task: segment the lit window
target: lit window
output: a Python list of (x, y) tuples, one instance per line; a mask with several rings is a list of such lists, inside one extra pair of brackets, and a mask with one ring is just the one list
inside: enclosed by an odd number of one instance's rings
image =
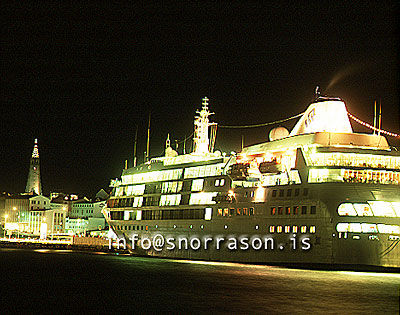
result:
[(400, 202), (393, 202), (391, 203), (394, 210), (398, 218), (399, 216), (400, 218)]
[(301, 233), (306, 233), (307, 231), (307, 226), (301, 226)]
[(290, 226), (285, 226), (285, 233), (290, 233)]
[(367, 223), (363, 223), (361, 224), (362, 232), (365, 233), (376, 233), (378, 232), (376, 224)]
[(394, 217), (396, 216), (393, 209), (391, 205), (391, 203), (382, 201), (368, 201), (372, 209), (372, 211), (375, 216)]
[(254, 209), (252, 206), (250, 209), (249, 207), (249, 215), (252, 216), (255, 214)]
[(241, 215), (241, 208), (237, 208), (236, 211), (236, 215)]
[(286, 207), (285, 211), (286, 215), (290, 215), (291, 213), (291, 208), (290, 207)]
[(353, 204), (353, 205), (358, 216), (372, 216), (374, 215), (369, 205), (367, 204)]
[(400, 234), (400, 226), (396, 225), (390, 225), (382, 224), (378, 224), (378, 229), (379, 233), (394, 234)]
[(248, 214), (248, 209), (247, 208), (243, 208), (243, 215), (247, 216)]
[(204, 219), (207, 220), (211, 220), (212, 218), (212, 208), (205, 208), (205, 214)]
[(255, 228), (257, 231), (259, 229), (259, 225), (256, 225)]
[(274, 233), (275, 231), (275, 226), (271, 226), (270, 225), (269, 230), (270, 233)]
[(316, 227), (314, 226), (310, 226), (310, 233), (315, 233), (316, 229)]
[(204, 179), (194, 179), (192, 183), (192, 191), (201, 191), (203, 189)]
[(222, 208), (219, 208), (217, 211), (217, 216), (222, 216), (223, 212)]
[(225, 182), (225, 179), (221, 179), (220, 182), (219, 186), (224, 186)]
[(226, 229), (228, 229), (228, 226), (226, 225), (223, 227)]
[(229, 210), (229, 216), (233, 216), (235, 212), (235, 210), (236, 209), (232, 208), (230, 209)]
[(339, 232), (351, 232), (360, 233), (362, 232), (361, 223), (338, 223), (336, 227), (336, 230)]
[(277, 226), (277, 233), (282, 233), (282, 226)]
[(293, 209), (293, 213), (294, 215), (298, 215), (299, 211), (299, 206), (294, 206)]
[(292, 233), (297, 233), (298, 231), (298, 226), (293, 226), (292, 229)]
[(276, 213), (276, 207), (271, 207), (271, 215), (275, 215)]
[(229, 209), (228, 208), (224, 208), (224, 213), (223, 214), (224, 216), (228, 216), (229, 214)]
[(215, 182), (215, 186), (219, 186), (219, 181), (220, 183), (219, 179), (216, 179)]
[(353, 206), (353, 204), (349, 203), (343, 203), (341, 204), (340, 204), (337, 211), (340, 216), (357, 216), (357, 214)]

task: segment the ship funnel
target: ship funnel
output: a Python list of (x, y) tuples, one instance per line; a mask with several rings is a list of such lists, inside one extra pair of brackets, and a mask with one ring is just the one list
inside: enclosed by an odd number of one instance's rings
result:
[(345, 103), (341, 100), (337, 98), (331, 98), (323, 96), (319, 96), (317, 100), (308, 107), (304, 114), (297, 123), (291, 132), (289, 136), (312, 133), (321, 132), (348, 133), (353, 133), (353, 131), (349, 120)]

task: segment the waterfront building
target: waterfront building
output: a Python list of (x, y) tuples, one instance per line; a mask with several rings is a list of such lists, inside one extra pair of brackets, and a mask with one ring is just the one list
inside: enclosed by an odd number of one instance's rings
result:
[(0, 196), (0, 220), (4, 230), (26, 230), (29, 220), (29, 211), (30, 199), (33, 195), (7, 195), (9, 194)]
[(93, 202), (89, 200), (85, 199), (80, 202), (73, 203), (72, 205), (72, 209), (70, 215), (71, 218), (104, 218), (102, 212), (101, 212), (106, 202), (104, 201)]
[(89, 217), (87, 218), (68, 218), (66, 219), (65, 228), (65, 232), (71, 235), (85, 235), (90, 232), (95, 231), (99, 231), (103, 230), (106, 226), (106, 223), (104, 217), (102, 218)]
[(29, 231), (32, 236), (39, 236), (42, 238), (53, 237), (54, 235), (63, 234), (65, 233), (65, 224), (67, 216), (67, 211), (66, 207), (59, 207), (51, 209), (37, 209), (30, 211), (29, 222)]

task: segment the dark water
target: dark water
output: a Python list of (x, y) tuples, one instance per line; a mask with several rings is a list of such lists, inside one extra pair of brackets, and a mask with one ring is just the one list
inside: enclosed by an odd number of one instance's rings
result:
[(124, 312), (129, 314), (168, 313), (184, 314), (211, 313), (250, 314), (254, 313), (277, 314), (399, 314), (400, 274), (300, 270), (274, 267), (224, 263), (213, 263), (181, 261), (65, 251), (42, 250), (0, 249), (0, 314), (18, 313), (23, 314), (35, 313), (67, 314)]

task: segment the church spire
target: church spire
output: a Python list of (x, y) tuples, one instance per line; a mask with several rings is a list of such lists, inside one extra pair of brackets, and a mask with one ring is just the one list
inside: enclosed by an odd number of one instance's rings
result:
[(38, 145), (38, 141), (39, 140), (35, 139), (31, 158), (30, 162), (30, 166), (28, 176), (25, 192), (30, 193), (28, 192), (33, 192), (39, 195), (43, 194), (42, 193), (41, 181), (40, 176), (40, 165), (39, 156)]

